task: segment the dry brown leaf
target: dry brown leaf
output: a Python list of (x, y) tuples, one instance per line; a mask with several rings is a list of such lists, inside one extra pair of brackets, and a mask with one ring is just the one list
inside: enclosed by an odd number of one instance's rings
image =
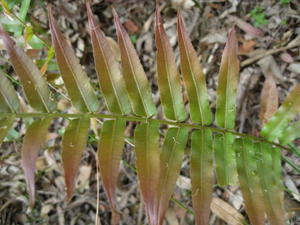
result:
[(248, 23), (241, 19), (237, 17), (233, 16), (229, 16), (229, 18), (231, 18), (236, 24), (240, 29), (249, 34), (255, 37), (260, 37), (264, 36), (264, 32), (261, 30), (253, 26), (249, 23)]
[(175, 225), (179, 225), (179, 222), (176, 215), (175, 211), (171, 209), (169, 209), (166, 214), (166, 220), (168, 223), (169, 224)]
[(292, 72), (298, 74), (300, 74), (300, 63), (291, 63), (288, 67), (287, 69)]
[(276, 85), (276, 83), (271, 72), (269, 72), (266, 77), (261, 94), (260, 105), (260, 112), (259, 117), (262, 123), (265, 124), (272, 116), (277, 110), (278, 106), (278, 93)]
[(283, 52), (280, 56), (281, 60), (287, 63), (293, 63), (294, 61), (293, 57), (288, 53), (287, 52)]
[(47, 165), (48, 167), (47, 162), (44, 157), (38, 157), (36, 161), (36, 169), (37, 171), (41, 171), (45, 169), (46, 169)]
[(139, 27), (131, 20), (126, 20), (123, 24), (123, 25), (129, 34), (133, 34), (138, 32), (139, 31)]
[(261, 67), (263, 74), (264, 74), (266, 78), (269, 72), (273, 72), (272, 73), (274, 77), (277, 81), (282, 82), (284, 81), (284, 77), (283, 76), (280, 68), (273, 56), (269, 55), (261, 59), (257, 62), (260, 67)]
[(77, 186), (88, 188), (88, 183), (90, 179), (91, 171), (92, 170), (91, 165), (82, 165), (79, 170), (79, 174), (77, 180)]
[(242, 44), (239, 48), (239, 54), (247, 54), (252, 51), (253, 51), (254, 47), (257, 43), (255, 41), (251, 40), (243, 40)]
[(241, 214), (235, 209), (233, 207), (223, 200), (219, 198), (214, 197), (211, 204), (211, 209), (213, 213), (230, 225), (241, 225), (245, 224), (245, 220), (246, 221), (242, 214)]

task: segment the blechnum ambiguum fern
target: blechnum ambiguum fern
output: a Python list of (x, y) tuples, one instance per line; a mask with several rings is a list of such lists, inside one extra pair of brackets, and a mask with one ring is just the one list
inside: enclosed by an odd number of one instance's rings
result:
[[(190, 123), (182, 96), (182, 86), (174, 55), (165, 32), (158, 6), (156, 12), (155, 36), (157, 49), (157, 78), (164, 118), (160, 119), (156, 118), (157, 111), (145, 73), (129, 37), (119, 20), (117, 13), (113, 10), (121, 58), (121, 69), (107, 40), (96, 21), (88, 2), (87, 10), (95, 64), (102, 95), (110, 114), (99, 113), (100, 104), (86, 74), (82, 69), (70, 45), (58, 28), (49, 7), (49, 21), (56, 58), (61, 76), (75, 112), (70, 114), (58, 111), (52, 92), (40, 71), (22, 49), (2, 30), (0, 34), (15, 71), (23, 85), (24, 93), (33, 112), (21, 111), (18, 95), (9, 80), (2, 73), (0, 77), (0, 142), (4, 139), (8, 131), (13, 125), (15, 118), (36, 118), (28, 127), (22, 145), (22, 162), (30, 199), (30, 206), (34, 205), (35, 198), (34, 175), (37, 156), (45, 141), (49, 126), (55, 117), (62, 117), (70, 120), (62, 139), (62, 159), (67, 190), (67, 199), (71, 199), (75, 186), (76, 175), (78, 171), (82, 154), (86, 145), (91, 118), (103, 119), (97, 154), (103, 185), (113, 212), (117, 211), (118, 206), (115, 193), (119, 166), (124, 145), (124, 132), (127, 120), (137, 122), (134, 135), (134, 148), (136, 155), (136, 165), (140, 188), (150, 225), (162, 225), (180, 168), (187, 141), (191, 139), (190, 164), (190, 174), (192, 185), (192, 196), (196, 224), (201, 225), (208, 225), (214, 180), (214, 167), (219, 185), (224, 186), (234, 184), (239, 181), (248, 214), (251, 224), (264, 225), (266, 214), (271, 224), (284, 225), (283, 190), (281, 175), (281, 160), (280, 149), (289, 149), (285, 145), (300, 135), (299, 122), (289, 125), (300, 109), (300, 84), (292, 91), (275, 114), (263, 127), (260, 138), (235, 132), (236, 101), (239, 67), (237, 52), (237, 42), (234, 29), (230, 31), (222, 57), (217, 90), (216, 115), (211, 112), (204, 74), (195, 51), (186, 33), (183, 19), (179, 11), (177, 24), (180, 55), (180, 68), (189, 102)], [(160, 146), (160, 124), (168, 125), (162, 146)]]

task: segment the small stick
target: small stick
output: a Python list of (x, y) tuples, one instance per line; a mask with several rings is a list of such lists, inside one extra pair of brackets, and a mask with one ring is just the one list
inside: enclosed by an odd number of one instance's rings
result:
[(251, 58), (247, 59), (242, 62), (241, 62), (240, 66), (243, 67), (247, 66), (259, 60), (260, 59), (266, 57), (264, 56), (272, 55), (276, 53), (280, 52), (296, 47), (300, 46), (300, 41), (297, 42), (289, 45), (287, 45), (287, 46), (275, 49), (272, 49), (265, 52), (266, 53), (259, 54)]

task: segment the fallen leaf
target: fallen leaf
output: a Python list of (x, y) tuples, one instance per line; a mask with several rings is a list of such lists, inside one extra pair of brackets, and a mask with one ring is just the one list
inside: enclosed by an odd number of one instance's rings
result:
[(283, 52), (280, 56), (281, 60), (287, 63), (293, 63), (294, 61), (293, 57), (288, 53), (287, 52)]
[(179, 222), (176, 215), (175, 211), (171, 209), (169, 209), (166, 214), (166, 220), (168, 223), (169, 224), (175, 225), (179, 225)]
[(229, 18), (231, 18), (236, 24), (240, 29), (249, 34), (252, 36), (257, 37), (262, 37), (264, 36), (264, 32), (261, 30), (257, 28), (256, 28), (249, 23), (248, 23), (243, 20), (239, 18), (234, 16), (230, 16)]
[(79, 174), (77, 180), (77, 186), (79, 186), (81, 188), (88, 188), (88, 183), (90, 178), (92, 167), (91, 169), (91, 165), (85, 165), (81, 166), (79, 170)]
[(300, 203), (300, 196), (299, 191), (296, 185), (292, 179), (288, 176), (285, 176), (284, 181), (285, 186), (290, 190), (292, 191), (291, 194), (294, 198), (296, 200)]
[(292, 72), (298, 74), (300, 74), (300, 63), (293, 63), (289, 65), (287, 69)]
[(246, 221), (242, 214), (241, 214), (235, 209), (233, 207), (223, 200), (219, 198), (214, 197), (211, 204), (211, 211), (223, 220), (230, 225), (244, 225)]
[(191, 189), (191, 179), (187, 177), (180, 175), (177, 180), (176, 183), (176, 184), (180, 189), (189, 190)]
[(138, 32), (139, 31), (139, 27), (131, 20), (126, 20), (123, 24), (123, 25), (129, 34), (133, 34)]
[(227, 33), (225, 32), (213, 32), (215, 33), (210, 33), (204, 37), (201, 41), (202, 42), (204, 42), (208, 44), (217, 43), (222, 43), (222, 44), (226, 43), (227, 39)]
[(267, 122), (277, 110), (278, 106), (278, 93), (276, 85), (276, 83), (271, 72), (269, 72), (266, 77), (261, 94), (260, 105), (260, 112), (259, 117), (261, 121), (263, 124), (267, 123)]
[(258, 64), (261, 68), (263, 73), (267, 78), (268, 72), (271, 72), (273, 74), (277, 81), (283, 82), (284, 80), (284, 78), (280, 69), (280, 68), (275, 60), (273, 56), (267, 56), (258, 61)]
[(253, 51), (254, 47), (256, 44), (256, 42), (252, 40), (244, 40), (243, 39), (242, 44), (239, 48), (239, 54), (247, 54), (252, 51)]

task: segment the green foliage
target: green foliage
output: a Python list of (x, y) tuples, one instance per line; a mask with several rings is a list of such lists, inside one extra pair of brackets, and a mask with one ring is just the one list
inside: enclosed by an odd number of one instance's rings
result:
[[(191, 132), (191, 176), (193, 203), (197, 225), (208, 225), (213, 189), (214, 167), (216, 171), (218, 183), (223, 186), (234, 184), (239, 180), (248, 215), (252, 224), (264, 225), (264, 213), (268, 216), (270, 223), (277, 225), (284, 225), (283, 190), (281, 174), (281, 157), (279, 148), (289, 150), (289, 148), (271, 141), (278, 140), (285, 144), (292, 141), (299, 136), (299, 122), (289, 125), (300, 111), (300, 84), (291, 92), (274, 116), (263, 127), (260, 138), (235, 132), (236, 104), (236, 93), (238, 81), (239, 63), (237, 56), (237, 41), (234, 29), (229, 32), (228, 39), (222, 57), (218, 81), (216, 111), (214, 116), (210, 107), (205, 79), (195, 51), (187, 35), (183, 19), (178, 15), (178, 30), (181, 71), (189, 103), (189, 111), (187, 111), (183, 99), (181, 82), (174, 54), (163, 26), (163, 22), (158, 7), (156, 13), (157, 76), (163, 112), (162, 118), (158, 118), (149, 83), (131, 39), (121, 24), (117, 13), (113, 10), (121, 58), (120, 64), (97, 23), (87, 2), (88, 16), (93, 52), (100, 90), (95, 90), (91, 84), (88, 76), (83, 70), (71, 47), (59, 29), (49, 7), (49, 18), (53, 48), (49, 48), (48, 55), (40, 70), (6, 32), (1, 29), (0, 34), (14, 69), (23, 87), (26, 99), (33, 111), (20, 108), (19, 99), (11, 81), (4, 74), (0, 74), (0, 142), (6, 136), (10, 136), (12, 126), (15, 118), (36, 118), (27, 125), (27, 131), (23, 140), (22, 155), (22, 164), (32, 207), (35, 199), (34, 183), (35, 161), (38, 153), (45, 141), (49, 126), (54, 117), (62, 117), (69, 121), (68, 126), (57, 131), (62, 137), (62, 157), (68, 201), (72, 198), (75, 187), (76, 175), (79, 169), (81, 157), (88, 141), (99, 141), (97, 154), (102, 182), (113, 212), (119, 211), (116, 193), (118, 172), (125, 140), (132, 144), (136, 153), (136, 167), (141, 193), (151, 225), (162, 225), (181, 167), (181, 162)], [(43, 74), (54, 56), (54, 52), (61, 77), (73, 108), (66, 112), (57, 108), (57, 99), (53, 98), (54, 91), (50, 88)], [(101, 133), (99, 138), (94, 134), (90, 135), (91, 120), (101, 119)], [(136, 123), (134, 137), (123, 138), (127, 120)], [(101, 91), (108, 113), (100, 113), (99, 91)], [(31, 28), (27, 28), (27, 37), (33, 34)], [(190, 113), (192, 120), (184, 122)], [(293, 146), (292, 150), (299, 153)]]
[(288, 4), (292, 1), (290, 0), (280, 0), (280, 3), (283, 4)]
[(255, 7), (255, 8), (251, 10), (250, 15), (254, 20), (255, 21), (254, 25), (257, 27), (268, 24), (268, 20), (265, 17), (264, 9), (263, 9), (260, 7)]
[(133, 44), (136, 44), (137, 40), (138, 36), (137, 38), (137, 35), (130, 35), (130, 38)]

